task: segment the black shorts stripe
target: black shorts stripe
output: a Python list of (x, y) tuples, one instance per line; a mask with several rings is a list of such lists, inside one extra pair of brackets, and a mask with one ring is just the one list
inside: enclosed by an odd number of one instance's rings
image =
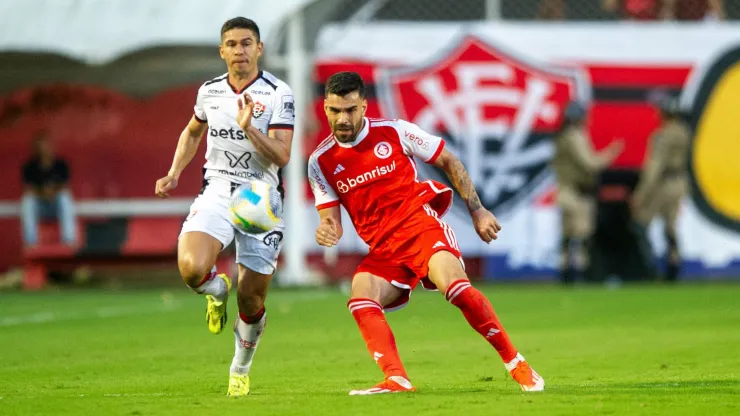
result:
[(290, 124), (271, 124), (268, 126), (268, 130), (271, 129), (288, 129), (292, 130), (294, 129), (294, 125)]
[(199, 194), (203, 194), (205, 191), (209, 183), (208, 179), (205, 178), (205, 175), (207, 171), (206, 167), (202, 168), (202, 174), (203, 178), (202, 181), (202, 186), (200, 191)]
[(279, 168), (277, 173), (278, 179), (278, 184), (277, 189), (281, 197), (281, 200), (284, 200), (284, 196), (285, 192), (283, 182), (283, 173), (282, 175), (283, 169)]

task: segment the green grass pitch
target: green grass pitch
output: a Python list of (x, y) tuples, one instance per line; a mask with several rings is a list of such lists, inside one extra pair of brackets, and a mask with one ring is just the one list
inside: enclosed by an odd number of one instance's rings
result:
[[(523, 393), (507, 374), (494, 350), (468, 327), (458, 310), (445, 302), (439, 293), (416, 292), (409, 307), (387, 315), (417, 393), (363, 397), (347, 397), (349, 389), (369, 387), (383, 378), (367, 351), (345, 306), (346, 295), (330, 290), (274, 290), (268, 298), (268, 325), (252, 369), (252, 395), (242, 399), (227, 398), (225, 393), (234, 340), (229, 328), (216, 337), (206, 330), (204, 299), (184, 289), (111, 292), (93, 291), (0, 294), (0, 415), (446, 415), (740, 415), (740, 285), (731, 283), (669, 286), (630, 286), (614, 290), (597, 287), (567, 289), (546, 285), (478, 285), (491, 299), (516, 345), (547, 382), (545, 393)], [(231, 317), (235, 316), (236, 302), (229, 303)]]

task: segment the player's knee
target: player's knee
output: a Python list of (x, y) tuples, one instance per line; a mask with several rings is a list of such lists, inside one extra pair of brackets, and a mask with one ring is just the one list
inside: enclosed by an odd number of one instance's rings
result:
[(440, 293), (445, 294), (452, 283), (459, 280), (469, 280), (465, 272), (461, 268), (458, 270), (451, 270), (446, 274), (440, 278), (435, 281), (433, 281)]
[(212, 270), (212, 265), (208, 264), (205, 260), (196, 258), (189, 255), (182, 255), (178, 260), (178, 265), (181, 276), (183, 280), (189, 287), (194, 288), (200, 285), (204, 278)]
[(459, 258), (447, 251), (441, 251), (434, 254), (429, 261), (429, 277), (441, 293), (445, 293), (450, 285), (454, 282), (461, 279), (468, 280), (466, 273)]
[(350, 292), (350, 301), (362, 299), (365, 300), (371, 300), (381, 305), (386, 305), (392, 303), (403, 294), (403, 290), (393, 285), (384, 279), (367, 272), (359, 272), (354, 275)]
[(245, 315), (250, 316), (257, 314), (264, 306), (265, 294), (261, 293), (250, 293), (244, 294), (241, 292), (237, 292), (237, 299), (238, 307), (240, 312)]
[(237, 286), (237, 301), (240, 313), (250, 316), (258, 313), (263, 306), (266, 299), (270, 276), (253, 273), (240, 272), (239, 280)]
[(380, 301), (381, 287), (375, 280), (371, 274), (362, 272), (356, 274), (353, 278), (351, 283), (350, 300), (363, 299), (369, 299), (378, 302)]

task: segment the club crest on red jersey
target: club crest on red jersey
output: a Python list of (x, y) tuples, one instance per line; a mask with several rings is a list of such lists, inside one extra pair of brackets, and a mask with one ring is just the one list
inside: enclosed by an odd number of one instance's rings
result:
[[(497, 213), (505, 212), (532, 197), (534, 193), (548, 185), (552, 178), (548, 165), (554, 153), (553, 136), (560, 124), (562, 111), (571, 99), (587, 101), (591, 88), (582, 71), (534, 62), (503, 50), (475, 37), (467, 36), (455, 43), (454, 47), (431, 61), (416, 67), (387, 69), (381, 72), (378, 83), (378, 91), (384, 117), (404, 119), (416, 124), (422, 129), (445, 138), (449, 147), (465, 164), (484, 204)], [(445, 181), (441, 173), (419, 164), (420, 174), (429, 178)]]
[(375, 156), (381, 159), (385, 159), (389, 157), (392, 153), (392, 149), (389, 143), (385, 142), (380, 142), (376, 144), (374, 148), (374, 152)]

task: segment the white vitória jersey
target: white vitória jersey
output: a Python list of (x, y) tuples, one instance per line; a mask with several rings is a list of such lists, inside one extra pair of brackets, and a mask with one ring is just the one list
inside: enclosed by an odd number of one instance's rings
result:
[(229, 84), (227, 73), (205, 83), (199, 88), (194, 109), (194, 115), (199, 121), (208, 123), (206, 161), (204, 168), (204, 179), (223, 178), (235, 183), (243, 183), (250, 179), (262, 180), (282, 190), (282, 179), (279, 167), (260, 155), (237, 122), (238, 98), (246, 91), (255, 102), (251, 124), (266, 135), (270, 129), (293, 129), (295, 118), (294, 99), (292, 91), (287, 84), (265, 71), (260, 71), (257, 77), (241, 91), (237, 91)]

